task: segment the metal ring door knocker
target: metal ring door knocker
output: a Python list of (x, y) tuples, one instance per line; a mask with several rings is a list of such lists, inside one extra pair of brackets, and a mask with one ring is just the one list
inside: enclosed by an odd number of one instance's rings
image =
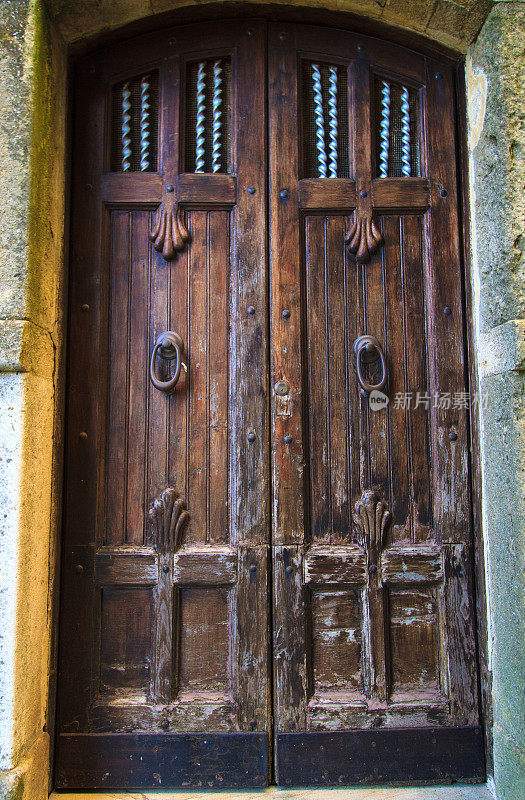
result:
[[(354, 350), (356, 358), (356, 362), (357, 376), (362, 394), (369, 394), (373, 391), (380, 391), (385, 387), (387, 379), (387, 368), (385, 355), (379, 342), (374, 336), (368, 335), (361, 335), (354, 341)], [(376, 384), (370, 384), (363, 378), (362, 371), (362, 363), (370, 363), (376, 360), (378, 355), (381, 362), (381, 380)]]
[[(184, 347), (182, 339), (178, 334), (172, 331), (167, 331), (162, 333), (158, 336), (152, 352), (150, 364), (150, 380), (157, 389), (169, 395), (174, 392), (180, 376), (181, 368), (187, 371), (187, 366), (183, 359), (183, 353)], [(155, 371), (156, 359), (157, 355), (169, 361), (175, 360), (175, 364), (173, 374), (170, 379), (166, 381), (162, 381), (157, 378)]]

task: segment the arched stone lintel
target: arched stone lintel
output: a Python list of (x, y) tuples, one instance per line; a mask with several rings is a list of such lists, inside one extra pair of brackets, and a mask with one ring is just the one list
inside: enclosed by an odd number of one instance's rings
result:
[[(300, 0), (262, 0), (261, 5), (303, 7), (350, 13), (419, 34), (463, 54), (476, 37), (493, 4), (490, 0)], [(111, 0), (46, 0), (50, 14), (67, 44), (76, 43), (83, 39), (114, 30), (141, 19), (192, 6), (225, 5), (224, 0)], [(239, 6), (244, 4), (238, 2), (227, 5)]]

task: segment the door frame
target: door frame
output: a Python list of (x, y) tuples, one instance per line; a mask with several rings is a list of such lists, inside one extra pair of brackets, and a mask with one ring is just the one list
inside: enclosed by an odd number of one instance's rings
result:
[[(472, 256), (470, 236), (470, 210), (468, 186), (468, 161), (465, 76), (463, 55), (412, 32), (405, 32), (351, 13), (268, 5), (223, 3), (171, 11), (134, 22), (109, 33), (100, 34), (69, 49), (69, 98), (68, 129), (66, 222), (70, 220), (71, 164), (74, 155), (71, 143), (71, 101), (74, 66), (78, 58), (116, 42), (161, 28), (220, 19), (257, 17), (269, 21), (284, 21), (345, 29), (382, 39), (416, 49), (423, 54), (436, 55), (453, 65), (456, 77), (455, 103), (457, 128), (457, 163), (461, 253), (462, 295), (465, 317), (464, 333), (467, 386), (477, 386), (477, 369), (475, 349), (472, 288), (471, 278)], [(482, 520), (481, 491), (475, 487), (481, 487), (480, 430), (478, 412), (474, 404), (469, 411), (469, 454), (471, 493), (471, 507), (475, 570), (474, 582), (478, 655), (480, 672), (481, 720), (484, 731), (487, 768), (491, 764), (490, 693), (488, 662), (485, 577)], [(56, 670), (51, 669), (49, 718), (53, 728), (56, 714)], [(57, 609), (53, 621), (53, 635), (56, 642), (59, 614)], [(58, 469), (58, 484), (63, 483), (65, 469), (62, 464)], [(54, 584), (57, 591), (59, 582), (59, 569), (55, 569)], [(66, 299), (64, 308), (67, 329), (68, 308)], [(66, 420), (62, 420), (62, 439)], [(61, 559), (59, 545), (57, 560)], [(70, 269), (66, 265), (66, 277)]]

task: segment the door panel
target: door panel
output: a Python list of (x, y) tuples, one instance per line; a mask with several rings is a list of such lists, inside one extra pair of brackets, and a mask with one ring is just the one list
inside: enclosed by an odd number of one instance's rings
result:
[[(273, 747), (278, 782), (286, 785), (483, 778), (482, 741), (478, 718), (461, 275), (456, 187), (453, 84), (451, 67), (395, 45), (341, 30), (252, 20), (191, 25), (142, 36), (80, 59), (77, 70), (70, 297), (67, 439), (57, 769), (59, 789), (265, 786)], [(373, 386), (383, 392), (372, 406)]]
[[(383, 728), (393, 755), (373, 762), (376, 779), (395, 780), (396, 731), (416, 726), (427, 751), (454, 726), (463, 726), (473, 756), (465, 770), (480, 770), (473, 603), (457, 604), (471, 592), (468, 463), (463, 355), (461, 285), (458, 239), (451, 69), (399, 48), (345, 32), (275, 24), (269, 30), (269, 106), (270, 142), (280, 138), (280, 149), (270, 149), (271, 352), (274, 581), (274, 675), (278, 781), (294, 783), (283, 771), (295, 764), (302, 781), (313, 781), (309, 765), (318, 750), (335, 746), (330, 732), (340, 732), (341, 762), (321, 768), (324, 783), (360, 781), (359, 770), (341, 755), (356, 744), (346, 731)], [(337, 148), (346, 139), (350, 143), (349, 178), (342, 177)], [(391, 402), (373, 408), (366, 385), (381, 388)], [(356, 355), (354, 344), (360, 335), (376, 337), (368, 351)], [(428, 780), (440, 758), (428, 756)], [(310, 736), (309, 731), (326, 732), (326, 739)]]
[[(127, 733), (146, 735), (155, 754), (138, 785), (210, 786), (263, 785), (267, 782), (266, 750), (269, 715), (267, 568), (269, 538), (267, 469), (266, 202), (264, 23), (225, 25), (220, 23), (152, 34), (81, 61), (78, 70), (79, 112), (76, 125), (69, 376), (69, 407), (61, 664), (62, 675), (57, 780), (61, 788), (119, 787), (120, 759), (130, 746)], [(149, 368), (162, 387), (173, 376), (176, 363), (158, 342), (165, 331), (176, 331), (183, 345), (181, 376), (173, 391), (165, 393), (150, 381)], [(213, 732), (236, 736), (218, 738), (214, 756), (202, 770), (191, 760), (197, 738)], [(188, 755), (171, 764), (162, 753), (166, 735)], [(76, 737), (81, 737), (92, 760), (79, 769)], [(245, 752), (246, 774), (232, 772), (230, 760)], [(192, 146), (197, 155), (184, 173)]]

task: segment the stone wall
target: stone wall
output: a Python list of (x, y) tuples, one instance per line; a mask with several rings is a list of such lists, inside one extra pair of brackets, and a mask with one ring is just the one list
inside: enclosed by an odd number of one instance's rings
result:
[[(62, 419), (64, 254), (66, 103), (66, 45), (143, 17), (188, 4), (193, 0), (39, 0), (0, 0), (0, 397), (0, 799), (41, 800), (47, 796), (47, 764), (52, 713), (47, 719), (49, 673), (53, 668), (51, 640), (55, 553), (57, 545)], [(525, 421), (522, 371), (525, 367), (525, 295), (523, 291), (523, 79), (517, 69), (523, 54), (523, 4), (502, 2), (495, 5), (475, 45), (469, 50), (467, 75), (470, 129), (470, 188), (472, 211), (474, 319), (479, 381), (489, 403), (481, 415), (483, 506), (489, 603), (490, 667), (494, 675), (494, 747), (496, 783), (499, 800), (514, 800), (524, 793), (518, 723), (519, 711), (523, 711), (523, 592)], [(298, 4), (346, 10), (422, 33), (463, 53), (475, 37), (493, 3), (489, 0), (304, 0)]]
[(525, 545), (525, 234), (525, 4), (517, 2), (497, 3), (468, 55), (467, 68), (470, 150), (470, 187), (472, 215), (474, 315), (480, 389), (484, 399), (481, 421), (483, 522), (488, 600), (488, 666), (492, 676), (494, 777), (498, 800), (514, 800), (525, 795), (525, 591), (524, 567)]
[[(337, 11), (349, 12), (421, 34), (463, 53), (479, 31), (492, 5), (494, 0), (258, 0), (279, 5), (292, 5), (313, 8), (317, 7)], [(232, 2), (232, 0), (47, 0), (48, 8), (66, 42), (73, 42), (90, 35), (114, 29), (134, 20), (174, 9), (194, 5), (197, 1), (200, 6), (212, 2)]]
[(57, 37), (39, 3), (0, 0), (0, 474), (0, 797), (41, 799), (47, 795), (49, 735), (45, 732), (50, 658), (50, 564), (54, 563), (56, 516), (58, 504), (53, 482), (53, 462), (59, 450), (55, 431), (61, 346), (61, 288), (63, 277), (66, 66), (64, 45)]

